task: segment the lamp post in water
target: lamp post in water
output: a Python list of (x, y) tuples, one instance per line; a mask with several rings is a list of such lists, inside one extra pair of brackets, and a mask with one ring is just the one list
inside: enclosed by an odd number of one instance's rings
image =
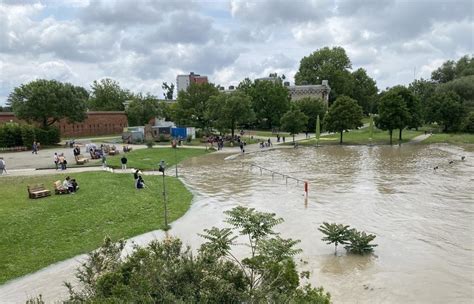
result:
[(161, 160), (159, 166), (159, 171), (162, 172), (163, 194), (164, 212), (165, 227), (165, 231), (169, 230), (168, 229), (167, 209), (166, 198), (165, 178), (165, 167), (166, 169), (165, 161), (163, 160)]

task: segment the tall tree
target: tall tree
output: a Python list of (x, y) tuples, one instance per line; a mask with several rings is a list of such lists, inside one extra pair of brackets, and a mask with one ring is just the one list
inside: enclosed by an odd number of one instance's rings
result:
[(15, 88), (9, 96), (7, 103), (11, 106), (16, 116), (29, 122), (38, 122), (44, 129), (65, 117), (70, 122), (78, 122), (83, 121), (86, 117), (86, 102), (88, 97), (88, 93), (84, 88), (75, 86), (68, 83), (64, 84), (55, 80), (51, 80), (39, 79)]
[[(413, 93), (407, 88), (403, 86), (396, 86), (390, 89), (391, 92), (398, 95), (402, 97), (405, 103), (410, 115), (405, 122), (405, 127), (412, 128), (417, 128), (421, 126), (423, 122), (422, 119), (422, 111), (421, 106), (419, 101)], [(402, 140), (402, 131), (404, 128), (399, 129), (399, 140)]]
[(131, 98), (131, 94), (127, 91), (122, 89), (117, 81), (109, 78), (106, 78), (99, 81), (95, 80), (91, 86), (91, 97), (88, 104), (90, 110), (99, 111), (124, 111), (124, 103), (127, 99)]
[(339, 96), (336, 100), (334, 104), (329, 108), (329, 111), (326, 116), (324, 122), (327, 131), (332, 132), (340, 132), (340, 143), (343, 144), (343, 133), (345, 130), (352, 129), (359, 127), (363, 125), (362, 121), (363, 115), (362, 109), (355, 100), (347, 96)]
[(221, 130), (231, 130), (232, 139), (234, 136), (235, 130), (238, 126), (252, 122), (256, 118), (252, 108), (250, 97), (239, 91), (236, 91), (231, 93), (220, 93), (216, 96), (211, 96), (208, 103), (208, 112), (207, 110), (208, 117), (212, 122), (214, 126)]
[(432, 81), (421, 78), (420, 80), (415, 80), (410, 84), (408, 88), (412, 93), (420, 102), (421, 110), (423, 119), (425, 122), (429, 122), (428, 111), (428, 102), (431, 97), (435, 92), (436, 88), (436, 83)]
[(165, 119), (169, 117), (169, 113), (167, 113), (167, 105), (162, 101), (160, 102), (155, 96), (148, 94), (144, 96), (140, 93), (133, 96), (131, 102), (126, 110), (129, 125), (134, 126), (147, 124), (151, 119), (156, 117), (165, 118)]
[(218, 95), (218, 89), (212, 84), (207, 83), (199, 84), (193, 83), (188, 87), (186, 91), (180, 91), (178, 94), (177, 102), (174, 113), (175, 117), (174, 118), (177, 123), (181, 125), (188, 125), (206, 129), (211, 126), (207, 115), (208, 103), (210, 97)]
[(366, 70), (362, 68), (360, 68), (355, 71), (352, 74), (354, 81), (354, 88), (352, 94), (350, 95), (353, 99), (357, 100), (358, 104), (362, 107), (364, 113), (366, 114), (373, 113), (374, 109), (374, 104), (378, 90), (376, 83), (369, 75), (368, 77)]
[(316, 124), (316, 118), (319, 114), (319, 116), (322, 120), (327, 110), (325, 103), (320, 99), (308, 97), (306, 97), (296, 101), (295, 102), (296, 107), (308, 117), (308, 119), (305, 130), (309, 132), (315, 130)]
[(164, 91), (163, 95), (166, 100), (172, 100), (173, 98), (174, 90), (175, 86), (173, 83), (169, 84), (167, 82), (163, 82), (162, 84), (162, 88)]
[(462, 123), (464, 118), (467, 114), (467, 112), (463, 106), (461, 99), (458, 94), (453, 91), (437, 91), (431, 98), (429, 103), (430, 107), (430, 117), (432, 122), (437, 122), (442, 125), (444, 125), (444, 131), (456, 130), (460, 129)]
[(375, 121), (378, 129), (384, 130), (388, 130), (390, 137), (390, 144), (392, 144), (392, 137), (394, 129), (402, 129), (406, 126), (406, 122), (410, 119), (410, 114), (406, 103), (402, 96), (398, 95), (395, 91), (388, 90), (382, 97), (379, 104), (378, 109), (379, 114)]
[(431, 75), (431, 79), (439, 83), (445, 83), (454, 79), (456, 75), (455, 64), (454, 60), (449, 60), (445, 62), (444, 61), (443, 65), (434, 71), (433, 71)]
[(316, 51), (310, 55), (301, 59), (299, 69), (295, 76), (295, 82), (297, 85), (308, 84), (320, 84), (322, 80), (328, 80), (331, 88), (330, 97), (331, 101), (335, 100), (340, 95), (344, 95), (351, 96), (354, 88), (354, 78), (349, 70), (352, 66), (350, 61), (343, 47), (325, 47)]
[(293, 144), (295, 141), (295, 135), (301, 132), (307, 128), (307, 124), (308, 118), (302, 111), (295, 107), (294, 106), (291, 110), (284, 114), (281, 120), (281, 125), (282, 129), (290, 133), (293, 137)]
[(257, 124), (261, 127), (268, 128), (278, 127), (280, 124), (280, 120), (283, 115), (290, 108), (290, 96), (287, 88), (283, 86), (281, 77), (276, 77), (274, 81), (264, 80), (257, 80), (254, 82), (247, 78), (245, 79), (238, 85), (237, 90), (242, 92), (251, 97), (253, 109), (256, 115)]

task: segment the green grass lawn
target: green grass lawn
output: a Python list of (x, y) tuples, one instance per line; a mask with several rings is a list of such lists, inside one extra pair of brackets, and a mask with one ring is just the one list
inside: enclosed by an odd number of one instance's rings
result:
[[(363, 145), (371, 143), (374, 144), (389, 144), (390, 137), (389, 136), (388, 131), (384, 131), (374, 128), (373, 137), (372, 142), (369, 141), (369, 132), (368, 128), (364, 128), (357, 130), (352, 130), (348, 132), (343, 133), (343, 144), (354, 145)], [(323, 136), (320, 139), (320, 144), (339, 144), (340, 133)], [(425, 133), (421, 131), (407, 130), (403, 130), (402, 135), (402, 142), (406, 142), (419, 135)], [(311, 139), (298, 142), (302, 145), (313, 145), (317, 143), (314, 137)], [(394, 144), (398, 144), (398, 130), (394, 130), (392, 139)]]
[[(164, 213), (161, 191), (161, 176), (144, 176), (145, 182), (150, 187), (139, 191), (134, 188), (134, 182), (132, 174), (113, 174), (106, 172), (88, 172), (74, 174), (81, 188), (76, 194), (62, 195), (54, 195), (34, 200), (27, 198), (27, 184), (44, 183), (51, 191), (54, 180), (64, 180), (65, 174), (25, 177), (0, 177), (0, 226), (2, 230), (0, 237), (0, 284), (12, 279), (40, 269), (51, 264), (98, 248), (107, 234), (114, 240), (127, 238), (157, 229), (164, 229)], [(181, 217), (188, 209), (192, 199), (192, 195), (177, 178), (167, 177), (166, 182), (169, 222)]]
[(439, 143), (460, 144), (474, 144), (474, 134), (464, 133), (437, 133), (439, 134), (434, 134), (422, 142), (423, 143), (429, 144), (434, 143)]
[[(180, 162), (185, 159), (205, 154), (209, 152), (204, 149), (182, 148), (172, 149), (174, 148), (147, 148), (145, 149), (139, 149), (125, 154), (128, 160), (127, 167), (132, 168), (138, 168), (142, 170), (153, 170), (158, 168), (159, 161), (164, 159), (168, 167)], [(121, 153), (115, 156), (111, 156), (107, 157), (107, 165), (115, 168), (121, 168), (121, 164), (120, 160), (124, 154)]]

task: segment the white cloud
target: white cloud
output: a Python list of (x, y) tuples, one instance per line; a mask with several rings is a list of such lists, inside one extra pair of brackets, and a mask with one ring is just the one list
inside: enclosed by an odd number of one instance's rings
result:
[(39, 77), (69, 81), (89, 88), (93, 80), (109, 77), (119, 80), (122, 86), (133, 91), (149, 92), (161, 96), (161, 81), (175, 82), (177, 73), (195, 72), (208, 75), (211, 82), (227, 86), (238, 84), (242, 79), (266, 76), (271, 72), (284, 73), (291, 82), (302, 58), (325, 46), (343, 46), (350, 58), (354, 69), (364, 67), (381, 88), (412, 82), (415, 67), (417, 76), (429, 77), (432, 70), (448, 59), (456, 59), (465, 54), (474, 54), (473, 37), (473, 18), (474, 2), (467, 0), (446, 1), (366, 0), (294, 0), (231, 0), (227, 1), (111, 0), (94, 1), (72, 0), (58, 1), (2, 0), (0, 6), (0, 96), (7, 96), (14, 87)]

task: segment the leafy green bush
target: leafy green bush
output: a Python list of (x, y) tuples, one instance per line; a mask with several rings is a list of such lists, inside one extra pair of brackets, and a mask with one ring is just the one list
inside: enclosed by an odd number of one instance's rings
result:
[(33, 126), (29, 125), (22, 125), (21, 128), (21, 137), (23, 145), (27, 146), (31, 146), (35, 140), (35, 129)]
[(337, 252), (337, 244), (343, 244), (347, 246), (343, 247), (350, 253), (363, 254), (372, 252), (373, 248), (377, 246), (376, 244), (370, 244), (370, 242), (374, 240), (376, 236), (371, 234), (367, 234), (364, 232), (360, 232), (355, 229), (349, 229), (350, 225), (344, 225), (340, 224), (323, 222), (323, 224), (317, 229), (320, 231), (326, 236), (321, 239), (329, 244), (334, 243), (336, 248), (335, 251), (335, 255)]
[[(272, 214), (260, 212), (244, 207), (237, 207), (225, 212), (228, 217), (226, 221), (231, 227), (206, 229), (202, 236), (206, 241), (196, 253), (192, 253), (191, 247), (184, 247), (179, 239), (169, 238), (162, 241), (153, 241), (146, 247), (136, 247), (132, 254), (122, 260), (121, 253), (125, 245), (123, 241), (116, 243), (107, 238), (101, 248), (89, 254), (89, 259), (78, 271), (77, 277), (82, 284), (82, 290), (77, 291), (67, 282), (71, 298), (65, 303), (311, 303), (330, 304), (330, 295), (321, 288), (313, 288), (309, 284), (299, 288), (299, 278), (293, 256), (302, 250), (293, 247), (300, 241), (282, 238), (272, 229), (284, 220)], [(244, 245), (250, 247), (250, 256), (240, 260), (232, 254), (232, 247), (240, 245), (239, 236), (249, 241)]]
[(350, 253), (362, 254), (371, 253), (374, 247), (379, 246), (375, 244), (370, 244), (370, 242), (374, 240), (376, 236), (371, 234), (367, 234), (364, 232), (357, 231), (356, 229), (351, 229), (348, 238), (350, 243), (344, 247)]

